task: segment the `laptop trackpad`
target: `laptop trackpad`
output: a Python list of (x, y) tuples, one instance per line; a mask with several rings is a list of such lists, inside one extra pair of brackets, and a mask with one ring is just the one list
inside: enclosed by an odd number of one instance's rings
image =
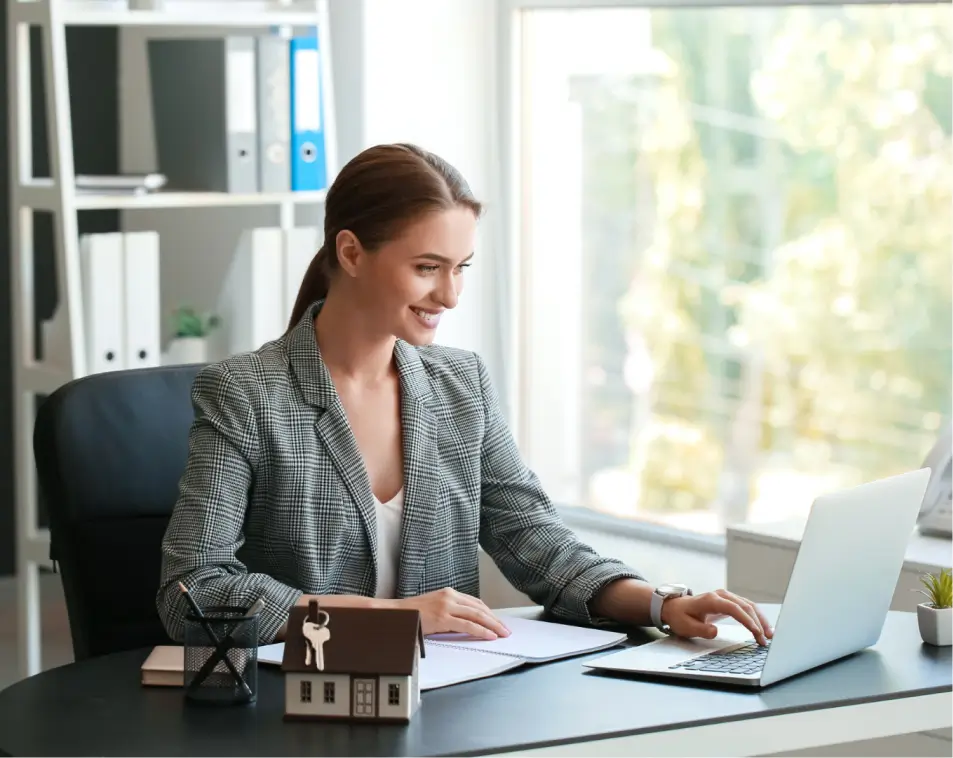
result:
[(629, 648), (594, 659), (585, 663), (588, 667), (627, 671), (646, 671), (666, 669), (675, 664), (705, 653), (739, 644), (746, 644), (754, 641), (751, 632), (736, 623), (718, 624), (720, 634), (713, 640), (695, 638), (687, 639), (676, 637), (668, 637), (635, 647)]

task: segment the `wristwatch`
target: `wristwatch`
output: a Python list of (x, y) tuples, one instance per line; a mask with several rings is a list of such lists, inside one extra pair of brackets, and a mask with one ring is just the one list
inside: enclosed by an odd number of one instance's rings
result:
[(686, 585), (682, 584), (666, 584), (658, 586), (651, 595), (650, 606), (650, 617), (653, 625), (661, 631), (668, 634), (670, 630), (668, 626), (662, 623), (661, 616), (662, 606), (667, 599), (685, 596), (693, 594), (692, 590)]

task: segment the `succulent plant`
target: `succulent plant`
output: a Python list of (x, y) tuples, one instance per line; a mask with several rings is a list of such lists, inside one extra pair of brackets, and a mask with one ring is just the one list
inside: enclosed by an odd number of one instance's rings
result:
[(925, 590), (915, 590), (928, 598), (932, 607), (936, 609), (943, 609), (953, 607), (953, 576), (950, 569), (944, 569), (938, 574), (927, 573), (921, 576), (920, 580)]

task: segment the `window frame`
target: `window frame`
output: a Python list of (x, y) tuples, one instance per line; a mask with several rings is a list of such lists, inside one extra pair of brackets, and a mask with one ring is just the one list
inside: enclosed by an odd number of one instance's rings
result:
[[(530, 389), (526, 365), (528, 335), (525, 328), (528, 305), (521, 293), (527, 290), (530, 281), (525, 261), (526, 237), (522, 227), (523, 161), (520, 113), (524, 102), (521, 96), (520, 44), (522, 15), (529, 11), (622, 8), (643, 9), (875, 5), (942, 4), (939, 0), (758, 0), (496, 0), (496, 45), (495, 98), (497, 107), (496, 138), (500, 159), (494, 177), (498, 196), (501, 251), (496, 260), (499, 274), (490, 309), (496, 314), (495, 330), (502, 343), (500, 351), (503, 362), (498, 374), (500, 402), (520, 450), (527, 450), (529, 417), (526, 399)], [(665, 525), (623, 518), (562, 502), (555, 498), (555, 507), (568, 525), (656, 543), (721, 555), (726, 553), (726, 534), (709, 535)]]

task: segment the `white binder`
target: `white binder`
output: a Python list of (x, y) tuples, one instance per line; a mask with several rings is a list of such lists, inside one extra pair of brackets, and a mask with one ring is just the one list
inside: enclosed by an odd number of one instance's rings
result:
[(245, 230), (242, 234), (220, 291), (216, 312), (221, 318), (221, 326), (213, 332), (211, 348), (215, 358), (220, 359), (239, 353), (251, 351), (283, 335), (286, 325), (286, 316), (284, 312), (283, 235), (281, 228), (257, 228)]
[(161, 330), (159, 235), (156, 231), (126, 232), (124, 250), (124, 299), (125, 355), (127, 368), (141, 368), (161, 365), (160, 350)]
[(285, 234), (283, 278), (284, 276), (284, 299), (283, 312), (286, 325), (294, 306), (304, 276), (320, 245), (320, 230), (314, 227), (296, 227), (287, 230)]
[(84, 306), (84, 315), (89, 374), (126, 368), (124, 330), (123, 326), (126, 316), (124, 309), (124, 276), (123, 271), (124, 235), (118, 232), (83, 235), (80, 240), (80, 249)]
[(291, 186), (290, 143), (291, 138), (290, 67), (289, 40), (275, 35), (257, 37), (257, 83), (259, 188), (260, 192), (288, 192)]

